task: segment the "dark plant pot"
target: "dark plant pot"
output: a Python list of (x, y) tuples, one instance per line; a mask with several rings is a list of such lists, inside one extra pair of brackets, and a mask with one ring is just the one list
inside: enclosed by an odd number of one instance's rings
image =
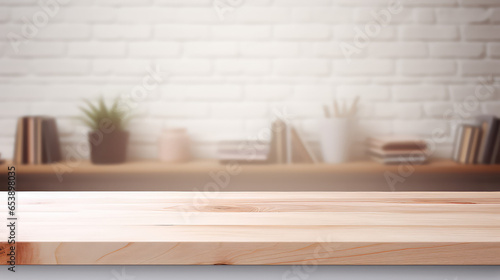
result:
[(122, 163), (126, 161), (126, 154), (128, 143), (129, 136), (129, 132), (125, 131), (114, 131), (109, 133), (105, 133), (100, 131), (89, 132), (89, 141), (91, 153), (91, 162), (95, 164), (109, 164)]

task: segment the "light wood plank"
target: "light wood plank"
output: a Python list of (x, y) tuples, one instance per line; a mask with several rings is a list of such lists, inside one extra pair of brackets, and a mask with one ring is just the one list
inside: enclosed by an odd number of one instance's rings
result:
[[(210, 193), (164, 192), (19, 192), (18, 197), (18, 255), (20, 264), (280, 264), (407, 264), (441, 264), (500, 265), (500, 193), (457, 193), (421, 192), (413, 193), (285, 192), (232, 192)], [(0, 262), (7, 257), (0, 247)], [(0, 218), (6, 220), (6, 212), (1, 212)], [(7, 193), (2, 193), (4, 202)], [(6, 235), (2, 226), (1, 235)], [(1, 243), (5, 250), (7, 243)]]

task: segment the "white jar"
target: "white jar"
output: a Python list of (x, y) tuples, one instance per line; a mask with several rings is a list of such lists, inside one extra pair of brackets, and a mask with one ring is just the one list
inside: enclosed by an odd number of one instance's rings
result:
[(185, 129), (179, 128), (181, 129), (172, 129), (164, 130), (160, 136), (159, 147), (159, 158), (161, 162), (177, 163), (189, 161), (191, 158), (190, 140), (188, 135)]

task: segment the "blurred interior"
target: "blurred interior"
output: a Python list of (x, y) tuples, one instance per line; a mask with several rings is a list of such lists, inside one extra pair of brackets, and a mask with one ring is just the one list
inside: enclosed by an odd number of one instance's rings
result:
[[(488, 116), (493, 130), (500, 115), (499, 77), (500, 71), (500, 6), (492, 1), (319, 1), (244, 0), (240, 1), (173, 1), (75, 1), (54, 6), (41, 6), (33, 1), (0, 2), (0, 132), (0, 150), (3, 170), (14, 161), (18, 172), (18, 190), (35, 191), (324, 191), (500, 191), (500, 169), (496, 134), (483, 126), (482, 118)], [(55, 120), (57, 133), (50, 132), (52, 126), (45, 120)], [(394, 151), (385, 149), (392, 145), (399, 147)], [(127, 136), (120, 137), (116, 132), (126, 132)], [(7, 181), (4, 171), (0, 179)]]

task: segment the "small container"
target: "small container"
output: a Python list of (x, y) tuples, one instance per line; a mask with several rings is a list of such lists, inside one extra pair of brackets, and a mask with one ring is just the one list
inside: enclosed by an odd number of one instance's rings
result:
[(322, 153), (324, 162), (329, 163), (343, 163), (348, 161), (350, 156), (350, 142), (351, 138), (350, 136), (352, 123), (350, 119), (346, 118), (327, 118), (321, 120), (320, 125), (321, 132), (320, 133), (320, 140)]
[(159, 144), (159, 158), (161, 162), (178, 163), (185, 162), (191, 160), (191, 155), (190, 140), (186, 130), (182, 128), (177, 129), (168, 129), (163, 131), (160, 137)]
[(122, 163), (126, 161), (127, 148), (129, 139), (129, 132), (125, 131), (114, 130), (114, 131), (107, 133), (100, 131), (89, 132), (88, 137), (90, 145), (90, 156), (92, 164), (115, 164)]

